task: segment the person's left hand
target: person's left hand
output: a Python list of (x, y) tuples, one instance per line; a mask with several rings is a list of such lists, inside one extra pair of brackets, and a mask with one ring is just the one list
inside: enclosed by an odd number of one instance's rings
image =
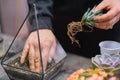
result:
[[(42, 70), (42, 65), (43, 64), (43, 67), (44, 71), (45, 71), (47, 67), (47, 63), (49, 59), (49, 58), (53, 58), (54, 57), (57, 44), (57, 42), (55, 36), (51, 30), (49, 29), (39, 29), (40, 44), (40, 48), (39, 50), (39, 45), (37, 31), (35, 31), (31, 32), (25, 43), (25, 44), (21, 57), (21, 61), (20, 59), (21, 64), (25, 63), (25, 62), (28, 57), (29, 62), (29, 66), (31, 71), (35, 72), (39, 72), (38, 73)], [(42, 56), (42, 58), (43, 62), (42, 64), (41, 61), (40, 62)], [(41, 57), (40, 58), (40, 51), (42, 55)]]
[(107, 30), (108, 29), (112, 29), (113, 25), (120, 20), (120, 0), (104, 0), (92, 11), (95, 12), (100, 11), (104, 9), (107, 10), (107, 13), (104, 14), (100, 16), (98, 16), (95, 18), (96, 22), (96, 26), (94, 27)]

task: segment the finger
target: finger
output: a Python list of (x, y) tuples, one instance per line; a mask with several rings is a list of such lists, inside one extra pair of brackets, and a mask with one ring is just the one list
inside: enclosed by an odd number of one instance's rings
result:
[(96, 8), (94, 8), (93, 12), (98, 12), (106, 8), (107, 7), (106, 3), (102, 1), (101, 3), (96, 6)]
[(49, 58), (53, 58), (55, 53), (57, 44), (55, 40), (55, 43), (54, 41), (50, 49), (49, 54)]
[(31, 44), (29, 52), (29, 57), (28, 55), (29, 59), (29, 64), (31, 71), (34, 71), (35, 73), (35, 63), (34, 62), (35, 58), (35, 54), (34, 56), (35, 52), (34, 48)]
[(99, 24), (96, 28), (107, 30), (110, 29), (109, 27), (113, 28), (112, 27), (112, 26), (100, 25)]
[(41, 66), (40, 58), (40, 52), (38, 48), (36, 50), (35, 59), (39, 61), (35, 62), (35, 66), (36, 72), (38, 72), (39, 73), (41, 69), (41, 68), (40, 64)]
[(96, 22), (104, 22), (108, 21), (112, 19), (116, 16), (118, 15), (118, 11), (114, 8), (114, 9), (109, 10), (107, 13), (100, 16), (97, 16), (95, 19)]
[(47, 65), (47, 61), (49, 57), (49, 52), (50, 48), (49, 47), (45, 47), (43, 48), (42, 49), (42, 54), (43, 62), (43, 66), (44, 72), (46, 69)]
[(97, 24), (96, 23), (96, 28), (103, 29), (107, 30), (112, 28), (113, 24), (109, 25), (107, 23), (109, 22), (105, 22), (103, 23), (99, 24), (101, 23)]
[(113, 25), (117, 22), (119, 21), (119, 16), (117, 16), (112, 19), (112, 20), (100, 23), (96, 23), (96, 27), (102, 29), (112, 29)]
[(22, 54), (20, 62), (23, 63), (24, 63), (29, 50), (29, 45), (26, 43), (24, 48)]

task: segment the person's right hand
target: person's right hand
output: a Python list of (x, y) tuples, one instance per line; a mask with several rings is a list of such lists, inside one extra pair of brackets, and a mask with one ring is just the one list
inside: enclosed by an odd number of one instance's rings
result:
[[(21, 63), (24, 63), (27, 56), (28, 55), (29, 62), (29, 66), (31, 70), (32, 71), (36, 72), (40, 72), (40, 71), (42, 67), (41, 68), (40, 56), (39, 45), (38, 40), (37, 31), (34, 31), (33, 33), (32, 31), (28, 38), (25, 44), (21, 58)], [(44, 70), (46, 69), (48, 59), (53, 57), (56, 49), (56, 44), (57, 46), (56, 41), (56, 39), (52, 31), (48, 29), (40, 29), (39, 32), (40, 40), (40, 44), (42, 56), (42, 58)]]
[(100, 16), (98, 16), (95, 18), (96, 24), (96, 26), (94, 27), (101, 29), (106, 29), (104, 30), (112, 29), (114, 24), (116, 24), (120, 19), (120, 6), (119, 8), (120, 4), (120, 0), (103, 0), (100, 4), (96, 6), (96, 7), (93, 11), (93, 12), (97, 12), (103, 10), (103, 9), (108, 11), (107, 12), (107, 13), (104, 14)]

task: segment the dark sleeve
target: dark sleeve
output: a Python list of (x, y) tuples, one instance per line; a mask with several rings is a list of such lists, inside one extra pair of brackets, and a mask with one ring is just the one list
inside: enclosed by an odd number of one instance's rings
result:
[(52, 0), (28, 0), (29, 8), (30, 12), (29, 19), (30, 27), (30, 31), (33, 31), (37, 29), (35, 20), (35, 16), (34, 13), (35, 15), (34, 8), (33, 4), (36, 4), (36, 6), (38, 14), (37, 13), (39, 29), (52, 29), (52, 24), (51, 19), (53, 15), (52, 14), (52, 8), (53, 4)]

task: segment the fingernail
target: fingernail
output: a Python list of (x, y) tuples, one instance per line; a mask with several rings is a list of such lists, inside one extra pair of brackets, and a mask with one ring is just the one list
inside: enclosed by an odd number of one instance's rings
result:
[(110, 29), (113, 29), (113, 27), (110, 27)]
[(23, 67), (24, 65), (24, 63), (20, 63), (20, 67)]
[(20, 61), (21, 65), (23, 62), (21, 59)]
[(48, 58), (48, 63), (51, 63), (52, 62), (52, 58)]

